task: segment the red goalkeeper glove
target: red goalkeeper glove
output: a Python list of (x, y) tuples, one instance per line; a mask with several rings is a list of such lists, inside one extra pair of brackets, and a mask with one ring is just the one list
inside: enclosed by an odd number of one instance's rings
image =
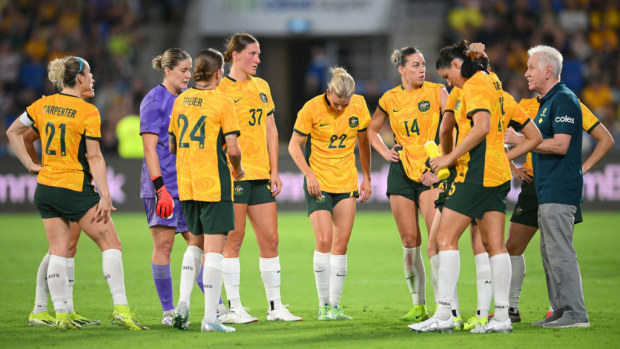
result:
[(163, 179), (161, 175), (151, 178), (154, 185), (156, 192), (157, 197), (156, 198), (157, 205), (156, 210), (156, 214), (163, 218), (168, 219), (172, 217), (174, 206), (174, 202), (172, 197), (167, 190), (164, 184)]

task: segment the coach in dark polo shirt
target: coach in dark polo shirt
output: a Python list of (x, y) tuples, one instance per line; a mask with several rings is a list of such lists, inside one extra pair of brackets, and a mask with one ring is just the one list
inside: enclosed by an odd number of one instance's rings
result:
[(540, 94), (540, 106), (534, 121), (543, 136), (543, 142), (534, 150), (533, 157), (534, 176), (539, 204), (538, 221), (541, 233), (540, 238), (541, 254), (546, 275), (549, 299), (554, 310), (552, 316), (531, 325), (552, 328), (589, 327), (588, 313), (585, 307), (580, 272), (576, 252), (573, 246), (574, 216), (582, 197), (583, 176), (581, 171), (582, 115), (579, 102), (575, 94), (559, 80), (562, 67), (562, 56), (555, 48), (540, 45), (529, 49), (528, 69), (525, 74), (529, 89)]

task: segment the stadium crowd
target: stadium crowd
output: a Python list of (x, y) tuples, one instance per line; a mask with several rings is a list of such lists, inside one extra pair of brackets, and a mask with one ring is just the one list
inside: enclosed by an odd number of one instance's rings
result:
[[(181, 23), (188, 0), (172, 0), (162, 1), (140, 0), (133, 1), (19, 0), (0, 3), (0, 131), (4, 131), (25, 107), (42, 95), (52, 94), (53, 89), (46, 77), (46, 65), (54, 58), (75, 54), (86, 58), (93, 65), (93, 72), (97, 78), (97, 93), (93, 102), (100, 109), (102, 117), (102, 151), (106, 154), (117, 154), (116, 124), (126, 115), (137, 115), (140, 101), (147, 91), (143, 76), (137, 70), (148, 34), (148, 25), (155, 23)], [(530, 96), (523, 74), (527, 60), (526, 49), (538, 42), (558, 48), (564, 57), (563, 80), (614, 135), (620, 134), (620, 63), (617, 59), (620, 33), (620, 9), (611, 2), (603, 0), (527, 0), (507, 1), (451, 0), (446, 15), (447, 25), (442, 44), (452, 43), (464, 38), (471, 42), (486, 43), (492, 67), (504, 84), (506, 90), (518, 100)], [(9, 150), (4, 132), (0, 132), (0, 157), (8, 156)], [(370, 105), (385, 90), (365, 96)]]

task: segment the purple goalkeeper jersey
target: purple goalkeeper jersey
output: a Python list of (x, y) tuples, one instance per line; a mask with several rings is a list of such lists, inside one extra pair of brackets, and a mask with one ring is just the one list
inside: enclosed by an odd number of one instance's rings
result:
[[(159, 139), (156, 148), (156, 152), (158, 156), (162, 175), (164, 183), (168, 191), (173, 198), (178, 198), (177, 174), (176, 165), (176, 156), (169, 151), (169, 134), (168, 132), (172, 109), (176, 98), (176, 96), (170, 93), (164, 86), (160, 84), (149, 91), (142, 101), (140, 107), (140, 134), (145, 133), (152, 133), (158, 135)], [(141, 198), (156, 198), (155, 190), (147, 167), (146, 160), (143, 160), (140, 195)]]

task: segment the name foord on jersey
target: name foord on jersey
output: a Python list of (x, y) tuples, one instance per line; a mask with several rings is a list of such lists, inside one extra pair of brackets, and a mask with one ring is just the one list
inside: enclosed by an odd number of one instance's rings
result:
[(62, 116), (71, 118), (75, 118), (76, 110), (70, 108), (60, 107), (52, 105), (45, 105), (43, 108), (43, 113), (45, 114), (49, 114), (58, 116)]
[(573, 124), (575, 123), (575, 119), (566, 115), (562, 116), (558, 116), (554, 118), (555, 122), (562, 123), (568, 123)]

